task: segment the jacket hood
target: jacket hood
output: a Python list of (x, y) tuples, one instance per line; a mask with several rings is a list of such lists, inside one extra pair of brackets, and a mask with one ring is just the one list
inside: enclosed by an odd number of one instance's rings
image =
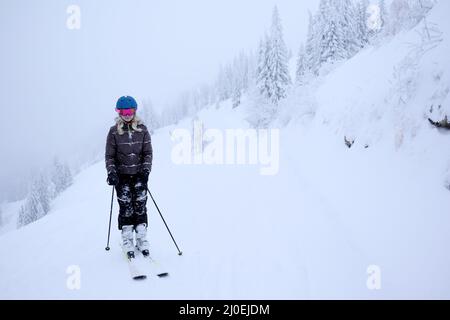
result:
[[(120, 116), (117, 116), (115, 119), (117, 130), (119, 135), (122, 135), (124, 132), (124, 127), (126, 123)], [(136, 114), (131, 122), (131, 126), (134, 131), (141, 132), (142, 130), (143, 129), (138, 127), (138, 126), (143, 124), (142, 120), (141, 120)]]

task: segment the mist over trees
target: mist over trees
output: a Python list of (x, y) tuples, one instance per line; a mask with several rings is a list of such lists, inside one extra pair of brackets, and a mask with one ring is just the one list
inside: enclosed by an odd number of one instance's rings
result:
[(426, 14), (433, 6), (436, 2), (436, 0), (393, 0), (390, 8), (389, 15), (387, 21), (387, 33), (390, 35), (394, 35), (398, 33), (403, 30), (411, 28), (423, 19)]
[(326, 73), (335, 65), (351, 58), (365, 47), (375, 44), (404, 30), (408, 30), (421, 21), (437, 0), (393, 0), (389, 6), (382, 0), (371, 2), (367, 0), (321, 0), (317, 11), (309, 14), (307, 38), (302, 40), (300, 46), (293, 57), (296, 63), (295, 78), (291, 79), (289, 68), (289, 60), (293, 50), (287, 48), (283, 38), (283, 29), (281, 15), (277, 7), (274, 6), (270, 28), (264, 32), (253, 52), (240, 52), (229, 62), (221, 65), (215, 83), (183, 93), (157, 117), (160, 126), (173, 124), (186, 117), (195, 115), (197, 111), (208, 105), (215, 104), (218, 108), (223, 101), (230, 99), (233, 108), (238, 108), (244, 98), (249, 99), (248, 120), (253, 127), (267, 127), (277, 115), (281, 102), (287, 97), (292, 86), (304, 86), (319, 76)]
[(277, 114), (278, 105), (281, 100), (286, 98), (291, 81), (288, 64), (288, 50), (283, 37), (283, 30), (280, 15), (277, 7), (274, 7), (272, 15), (272, 24), (269, 32), (260, 40), (258, 54), (258, 61), (256, 73), (256, 89), (252, 95), (253, 102), (248, 119), (251, 124), (255, 127), (262, 128), (267, 127)]
[(31, 180), (29, 193), (19, 211), (17, 226), (21, 227), (40, 219), (46, 215), (50, 211), (51, 205), (51, 201), (57, 197), (62, 192), (70, 186), (73, 182), (73, 178), (70, 169), (67, 164), (63, 163), (57, 158), (55, 158), (51, 167), (48, 169), (39, 173)]
[(432, 7), (436, 1), (432, 0), (393, 0), (389, 10), (387, 9), (385, 0), (379, 0), (378, 3), (372, 4), (367, 0), (352, 1), (348, 0), (321, 0), (318, 11), (314, 14), (310, 14), (307, 38), (300, 48), (297, 59), (296, 84), (301, 85), (307, 84), (311, 76), (318, 76), (322, 70), (326, 70), (331, 65), (348, 59), (352, 57), (365, 47), (401, 31), (409, 29), (421, 21)]
[(142, 101), (141, 105), (139, 108), (139, 115), (143, 121), (147, 128), (151, 134), (157, 129), (161, 127), (160, 117), (158, 113), (157, 113), (151, 100), (147, 99)]
[(55, 157), (53, 164), (51, 172), (50, 181), (54, 189), (54, 193), (52, 194), (52, 198), (54, 198), (59, 194), (69, 187), (73, 182), (72, 174), (67, 164), (61, 163), (59, 159)]
[[(307, 34), (304, 39), (299, 39), (299, 48), (288, 48), (283, 37), (283, 22), (278, 8), (274, 7), (267, 30), (261, 30), (261, 39), (255, 39), (255, 48), (249, 52), (241, 51), (228, 62), (221, 64), (214, 83), (207, 83), (181, 93), (158, 112), (150, 99), (144, 99), (139, 107), (139, 115), (152, 133), (159, 128), (174, 124), (185, 118), (194, 116), (198, 111), (207, 106), (221, 107), (222, 103), (229, 100), (233, 108), (239, 108), (245, 99), (249, 123), (256, 128), (265, 128), (271, 125), (282, 107), (285, 99), (289, 97), (293, 89), (307, 86), (317, 78), (325, 74), (335, 66), (351, 58), (363, 49), (411, 28), (424, 19), (437, 0), (391, 0), (389, 7), (385, 0), (372, 1), (366, 0), (321, 0), (316, 12), (309, 12)], [(23, 226), (44, 216), (49, 212), (51, 200), (71, 185), (73, 178), (68, 166), (55, 159), (51, 168), (33, 178), (26, 198), (21, 208), (17, 225)], [(295, 66), (291, 79), (290, 66), (291, 58)]]

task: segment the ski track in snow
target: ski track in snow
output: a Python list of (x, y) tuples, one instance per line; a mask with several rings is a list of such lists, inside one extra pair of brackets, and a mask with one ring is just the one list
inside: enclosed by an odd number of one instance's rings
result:
[[(0, 271), (10, 276), (2, 278), (2, 298), (200, 298), (306, 298), (310, 297), (312, 275), (322, 272), (307, 269), (321, 267), (332, 271), (333, 267), (324, 262), (331, 252), (343, 246), (346, 255), (351, 256), (353, 251), (328, 217), (330, 209), (327, 204), (311, 210), (320, 196), (315, 194), (304, 182), (298, 183), (297, 175), (283, 174), (272, 177), (260, 176), (255, 168), (250, 166), (174, 166), (167, 157), (170, 153), (168, 137), (159, 135), (154, 137), (155, 151), (155, 164), (150, 181), (150, 188), (185, 255), (179, 257), (150, 199), (148, 205), (150, 220), (150, 238), (153, 254), (170, 272), (170, 278), (160, 279), (150, 276), (146, 282), (137, 283), (130, 280), (128, 270), (119, 247), (119, 233), (116, 229), (117, 202), (114, 198), (114, 214), (110, 252), (104, 251), (109, 211), (110, 188), (105, 184), (103, 163), (98, 163), (77, 176), (75, 184), (55, 201), (51, 214), (18, 232), (4, 234), (0, 250), (12, 263), (2, 260)], [(81, 272), (81, 290), (68, 290), (66, 268), (71, 265), (79, 265)], [(313, 258), (304, 254), (312, 252), (312, 248), (318, 252)], [(22, 232), (31, 242), (20, 241)], [(321, 236), (334, 241), (317, 241)], [(341, 279), (331, 273), (329, 279)], [(150, 270), (140, 261), (139, 267)], [(283, 189), (287, 185), (291, 186), (289, 192)]]
[[(149, 186), (184, 255), (179, 256), (150, 198), (147, 203), (150, 224), (149, 238), (153, 255), (170, 273), (170, 277), (160, 279), (150, 273), (152, 269), (143, 259), (138, 261), (139, 268), (148, 273), (148, 280), (137, 282), (130, 279), (128, 269), (119, 246), (120, 238), (116, 225), (118, 205), (115, 197), (110, 253), (104, 250), (108, 223), (111, 188), (105, 184), (105, 171), (103, 161), (92, 166), (76, 177), (74, 185), (53, 202), (51, 214), (17, 232), (11, 232), (2, 236), (0, 253), (10, 259), (0, 261), (0, 273), (9, 277), (2, 277), (0, 298), (139, 299), (234, 299), (366, 298), (397, 297), (399, 293), (405, 293), (401, 288), (376, 292), (366, 289), (367, 266), (387, 258), (380, 253), (390, 245), (374, 239), (373, 247), (352, 227), (345, 205), (336, 199), (353, 187), (359, 178), (349, 176), (342, 190), (329, 191), (331, 186), (345, 178), (345, 172), (351, 169), (354, 163), (345, 164), (347, 154), (344, 148), (334, 150), (336, 156), (335, 163), (331, 165), (308, 144), (308, 135), (297, 139), (298, 133), (287, 132), (281, 137), (280, 172), (274, 176), (260, 176), (256, 166), (243, 166), (174, 165), (170, 159), (171, 144), (168, 129), (163, 129), (153, 137), (155, 154), (154, 165)], [(67, 279), (66, 268), (72, 265), (80, 266), (81, 273), (81, 290), (69, 290), (66, 285)], [(365, 231), (377, 235), (378, 231), (370, 227), (370, 218), (366, 212), (353, 209), (349, 213), (369, 218)], [(369, 187), (370, 179), (366, 181), (369, 194), (363, 201), (378, 201)], [(295, 153), (292, 149), (294, 143), (302, 152)], [(356, 176), (364, 172), (353, 166)], [(391, 203), (386, 203), (385, 210), (390, 210)], [(320, 171), (325, 171), (321, 177), (316, 174)], [(340, 167), (342, 176), (335, 171)]]

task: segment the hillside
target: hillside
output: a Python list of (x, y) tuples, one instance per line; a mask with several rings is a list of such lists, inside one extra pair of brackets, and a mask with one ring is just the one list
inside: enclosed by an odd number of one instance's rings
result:
[[(149, 238), (153, 254), (171, 273), (167, 279), (150, 278), (144, 282), (132, 282), (118, 245), (119, 235), (114, 218), (110, 253), (104, 250), (107, 234), (111, 189), (106, 185), (104, 163), (96, 163), (75, 177), (75, 183), (54, 201), (50, 215), (21, 229), (8, 232), (0, 236), (0, 266), (0, 298), (55, 299), (292, 299), (337, 298), (379, 299), (400, 298), (450, 298), (450, 254), (447, 247), (450, 239), (449, 191), (446, 186), (450, 173), (449, 134), (430, 125), (428, 117), (439, 120), (450, 111), (450, 62), (447, 57), (450, 47), (450, 26), (445, 14), (450, 10), (449, 1), (440, 1), (427, 17), (428, 23), (438, 27), (443, 34), (433, 34), (433, 42), (422, 43), (418, 34), (422, 27), (400, 34), (385, 44), (366, 49), (306, 88), (299, 89), (284, 105), (279, 121), (285, 126), (280, 130), (279, 167), (278, 175), (260, 175), (261, 165), (177, 165), (171, 160), (173, 130), (183, 128), (192, 131), (192, 119), (186, 119), (176, 125), (160, 129), (152, 136), (155, 157), (149, 186), (184, 254), (179, 257), (150, 199), (148, 203), (150, 221)], [(197, 118), (208, 129), (247, 129), (246, 99), (234, 110), (228, 100), (219, 107), (209, 106), (198, 113)], [(81, 271), (81, 290), (70, 290), (66, 288), (67, 266), (78, 265)], [(367, 270), (370, 265), (380, 266), (382, 290), (369, 290), (366, 285), (368, 277)], [(356, 142), (350, 150), (344, 143), (344, 136)], [(117, 203), (115, 199), (113, 212), (117, 215)], [(420, 50), (410, 44), (421, 44)]]

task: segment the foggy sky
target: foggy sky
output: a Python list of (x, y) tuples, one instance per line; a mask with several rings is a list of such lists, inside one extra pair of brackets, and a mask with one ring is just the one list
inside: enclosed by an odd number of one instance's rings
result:
[[(230, 61), (241, 49), (254, 51), (260, 38), (270, 25), (273, 6), (277, 4), (282, 20), (286, 43), (295, 56), (306, 36), (308, 15), (308, 9), (315, 11), (320, 0), (250, 0), (192, 0), (124, 1), (114, 0), (74, 1), (52, 0), (0, 0), (0, 38), (2, 45), (0, 53), (0, 110), (3, 117), (1, 131), (0, 201), (12, 196), (34, 169), (49, 162), (55, 154), (73, 164), (103, 153), (107, 131), (113, 123), (115, 102), (120, 95), (133, 95), (139, 100), (151, 98), (158, 110), (180, 92), (214, 80), (220, 64)], [(67, 7), (72, 4), (80, 5), (81, 13), (81, 30), (70, 30), (66, 27)]]

